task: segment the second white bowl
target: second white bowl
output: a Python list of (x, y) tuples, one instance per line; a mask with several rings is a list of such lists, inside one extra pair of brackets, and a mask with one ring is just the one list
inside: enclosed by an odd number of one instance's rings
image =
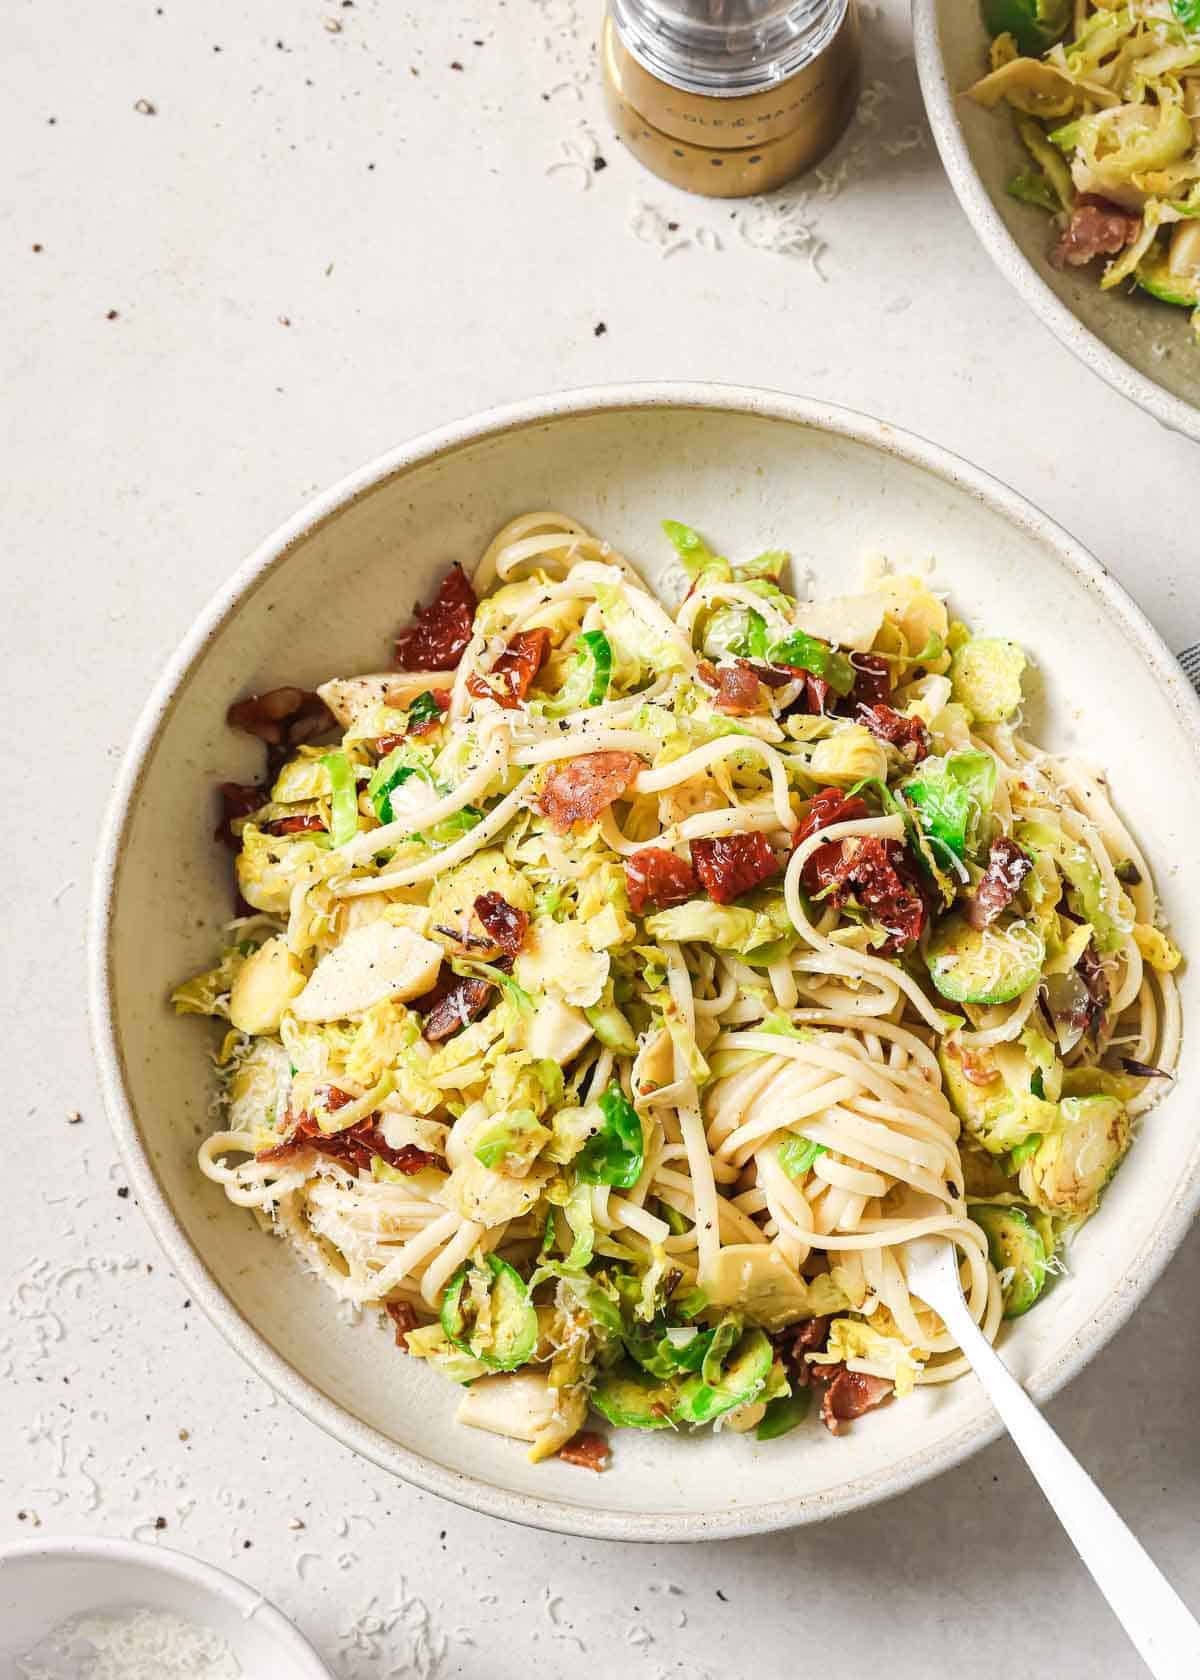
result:
[(938, 149), (954, 190), (975, 231), (1001, 272), (1054, 335), (1105, 381), (1171, 429), (1200, 442), (1200, 349), (1191, 330), (1188, 312), (1126, 290), (1100, 291), (1095, 268), (1057, 271), (1048, 263), (1052, 226), (1045, 213), (1009, 196), (1005, 184), (1029, 162), (1006, 106), (988, 112), (962, 95), (986, 70), (989, 41), (979, 0), (913, 0), (914, 53), (925, 105)]

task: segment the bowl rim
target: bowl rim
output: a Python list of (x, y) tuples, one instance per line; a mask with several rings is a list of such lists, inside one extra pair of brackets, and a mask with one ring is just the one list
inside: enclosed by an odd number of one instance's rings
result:
[(946, 74), (938, 21), (939, 0), (912, 0), (912, 22), (916, 70), (933, 136), (950, 183), (980, 242), (1005, 278), (1053, 335), (1105, 382), (1168, 429), (1200, 443), (1200, 407), (1176, 396), (1112, 349), (1064, 304), (1026, 257), (998, 213), (973, 164), (955, 106), (956, 95)]
[[(860, 413), (821, 401), (749, 387), (699, 382), (615, 383), (526, 398), (433, 429), (378, 456), (314, 497), (266, 539), (213, 595), (164, 667), (144, 704), (117, 776), (101, 829), (88, 916), (88, 1005), (93, 1048), (110, 1125), (138, 1204), (178, 1276), (212, 1322), (262, 1379), (306, 1417), (348, 1448), (415, 1486), (490, 1516), (579, 1537), (656, 1542), (741, 1537), (817, 1521), (881, 1501), (951, 1468), (1001, 1434), (1001, 1424), (986, 1408), (944, 1440), (917, 1451), (902, 1464), (858, 1478), (832, 1491), (703, 1512), (622, 1512), (512, 1491), (425, 1458), (351, 1414), (278, 1353), (226, 1296), (176, 1217), (141, 1141), (125, 1079), (112, 1011), (113, 911), (123, 844), (139, 788), (164, 725), (203, 654), (246, 596), (315, 528), (390, 477), (501, 435), (595, 413), (689, 410), (783, 421), (883, 451), (957, 488), (1049, 549), (1059, 564), (1099, 598), (1141, 655), (1174, 708), (1200, 764), (1200, 699), (1147, 617), (1099, 562), (1058, 524), (1003, 483), (932, 442)], [(1029, 1391), (1042, 1403), (1069, 1381), (1124, 1323), (1173, 1255), (1200, 1205), (1199, 1172), (1167, 1202), (1129, 1271), (1136, 1283), (1117, 1281), (1103, 1308), (1034, 1376)]]
[(263, 1627), (296, 1664), (299, 1680), (332, 1680), (331, 1671), (305, 1636), (266, 1596), (220, 1567), (168, 1546), (90, 1536), (68, 1536), (26, 1540), (0, 1545), (0, 1571), (8, 1564), (72, 1558), (85, 1562), (125, 1564), (141, 1570), (172, 1576), (194, 1590), (198, 1607), (202, 1598), (215, 1599), (228, 1606), (239, 1618)]

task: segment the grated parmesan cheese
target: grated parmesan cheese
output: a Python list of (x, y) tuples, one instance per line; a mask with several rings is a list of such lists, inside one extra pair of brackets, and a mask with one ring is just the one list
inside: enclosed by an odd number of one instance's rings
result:
[(218, 1635), (172, 1612), (138, 1608), (107, 1614), (86, 1613), (62, 1623), (15, 1663), (20, 1680), (237, 1680), (244, 1673), (227, 1643)]

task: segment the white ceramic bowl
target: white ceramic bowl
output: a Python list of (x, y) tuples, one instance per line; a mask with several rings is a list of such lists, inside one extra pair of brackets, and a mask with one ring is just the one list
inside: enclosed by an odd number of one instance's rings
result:
[(1045, 213), (1011, 198), (1005, 183), (1029, 162), (1006, 106), (990, 113), (962, 95), (986, 69), (989, 40), (979, 0), (913, 0), (914, 55), (933, 134), (952, 186), (983, 245), (1006, 278), (1054, 335), (1104, 380), (1170, 428), (1200, 442), (1200, 349), (1192, 334), (1187, 311), (1158, 303), (1142, 294), (1099, 290), (1096, 267), (1058, 272), (1049, 264), (1050, 223)]
[[(667, 515), (694, 521), (728, 553), (785, 545), (824, 593), (853, 588), (868, 550), (920, 562), (936, 556), (939, 579), (973, 623), (1020, 639), (1040, 664), (1047, 689), (1032, 726), (1049, 745), (1078, 747), (1112, 766), (1117, 797), (1159, 865), (1167, 908), (1185, 948), (1200, 949), (1200, 901), (1174, 873), (1200, 831), (1200, 709), (1176, 662), (1134, 605), (1077, 544), (1013, 493), (942, 450), (875, 421), (797, 398), (712, 386), (629, 386), (531, 401), (435, 432), (382, 458), (316, 500), (260, 547), (200, 617), (148, 700), (118, 781), (98, 860), (91, 932), (94, 1038), (112, 1121), (138, 1201), (191, 1293), (264, 1379), (343, 1442), (417, 1485), (493, 1514), (570, 1532), (621, 1538), (687, 1539), (752, 1532), (817, 1519), (883, 1498), (950, 1465), (991, 1437), (996, 1426), (972, 1381), (926, 1390), (869, 1418), (836, 1443), (814, 1424), (774, 1444), (727, 1438), (619, 1435), (612, 1469), (599, 1477), (555, 1461), (532, 1468), (520, 1447), (453, 1424), (457, 1392), (422, 1365), (404, 1358), (376, 1325), (345, 1326), (322, 1288), (195, 1169), (194, 1151), (207, 1126), (212, 1040), (197, 1020), (175, 1020), (164, 1001), (172, 983), (210, 961), (218, 924), (230, 913), (230, 857), (212, 843), (206, 791), (217, 778), (247, 779), (261, 764), (255, 745), (224, 727), (226, 705), (245, 691), (380, 667), (393, 632), (453, 558), (472, 565), (496, 527), (522, 510), (557, 506), (615, 542), (652, 577), (670, 554), (658, 524)], [(1076, 1250), (1073, 1273), (1005, 1338), (1005, 1352), (1043, 1398), (1075, 1373), (1127, 1316), (1180, 1239), (1200, 1198), (1200, 1150), (1187, 1093), (1157, 1109)], [(1187, 1039), (1180, 1087), (1193, 1082), (1200, 1034)]]
[(131, 1542), (83, 1539), (24, 1542), (0, 1548), (0, 1676), (7, 1680), (18, 1674), (14, 1664), (65, 1622), (89, 1612), (112, 1613), (137, 1607), (171, 1612), (223, 1638), (249, 1680), (331, 1680), (330, 1672), (306, 1640), (278, 1610), (254, 1590), (219, 1569), (169, 1549)]

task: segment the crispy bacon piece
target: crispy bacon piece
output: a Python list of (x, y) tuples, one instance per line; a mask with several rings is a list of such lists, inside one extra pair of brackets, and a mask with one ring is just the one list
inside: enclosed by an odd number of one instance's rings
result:
[(408, 1352), (407, 1337), (409, 1332), (419, 1327), (420, 1319), (412, 1305), (406, 1301), (385, 1302), (385, 1310), (395, 1326), (395, 1345), (403, 1351)]
[(691, 841), (690, 849), (692, 862), (707, 893), (717, 904), (728, 904), (755, 886), (779, 873), (780, 865), (764, 835), (759, 830)]
[(564, 834), (578, 822), (591, 822), (628, 790), (642, 768), (641, 762), (636, 755), (625, 751), (611, 750), (598, 752), (565, 761), (552, 769), (543, 783), (539, 799), (539, 807), (557, 833)]
[(1107, 199), (1094, 194), (1079, 194), (1076, 199), (1068, 224), (1051, 253), (1050, 260), (1055, 268), (1084, 266), (1100, 254), (1115, 255), (1138, 237), (1142, 228), (1141, 218)]
[(519, 632), (511, 638), (487, 675), (473, 674), (467, 680), (468, 692), (479, 698), (491, 698), (507, 709), (514, 709), (524, 700), (538, 671), (546, 659), (550, 644), (550, 634), (546, 628)]
[(884, 656), (867, 653), (852, 653), (849, 657), (855, 673), (854, 687), (849, 698), (853, 706), (875, 706), (887, 703), (891, 690), (890, 666)]
[(824, 1386), (820, 1414), (829, 1431), (837, 1436), (844, 1432), (844, 1425), (882, 1403), (894, 1390), (890, 1380), (851, 1370), (843, 1363), (810, 1366), (812, 1379)]
[(374, 743), (374, 749), (378, 757), (382, 759), (403, 743), (406, 735), (393, 733), (377, 737)]
[(992, 842), (984, 873), (972, 897), (966, 901), (965, 912), (969, 925), (976, 930), (985, 930), (1012, 901), (1033, 866), (1031, 861), (1016, 842), (1002, 835)]
[(231, 705), (226, 712), (227, 724), (262, 739), (269, 747), (287, 747), (297, 745), (329, 730), (335, 721), (318, 694), (289, 685), (248, 697)]
[[(862, 797), (845, 795), (839, 788), (827, 787), (816, 794), (809, 803), (807, 812), (793, 835), (793, 849), (815, 833), (837, 823), (865, 818), (869, 809)], [(814, 849), (801, 871), (802, 884), (810, 894), (817, 892), (831, 877), (841, 859), (842, 851), (841, 841), (834, 841)]]
[(220, 818), (214, 832), (214, 837), (236, 851), (240, 846), (240, 840), (232, 831), (232, 822), (247, 816), (267, 802), (269, 798), (269, 788), (258, 784), (237, 784), (230, 782), (218, 783), (218, 792), (221, 803)]
[(647, 846), (626, 857), (624, 861), (626, 888), (631, 910), (637, 915), (642, 915), (649, 904), (661, 910), (680, 904), (699, 893), (699, 882), (691, 862), (664, 848)]
[(717, 688), (716, 705), (718, 709), (732, 715), (749, 715), (762, 709), (762, 697), (758, 671), (749, 661), (738, 658), (733, 664), (720, 666), (717, 671)]
[(458, 976), (448, 965), (444, 965), (438, 981), (429, 992), (414, 1000), (411, 1006), (417, 1013), (424, 1016), (423, 1035), (428, 1042), (440, 1042), (482, 1014), (495, 988), (488, 980)]
[(476, 897), (473, 910), (485, 930), (497, 946), (510, 957), (516, 956), (528, 932), (530, 918), (528, 913), (513, 906), (499, 892), (490, 892)]
[(807, 1353), (824, 1351), (832, 1316), (824, 1315), (800, 1320), (772, 1337), (791, 1381), (798, 1386), (809, 1386), (814, 1368), (806, 1357)]
[(919, 763), (929, 754), (929, 736), (925, 725), (920, 718), (907, 718), (888, 705), (880, 703), (875, 705), (859, 705), (856, 718), (877, 738), (894, 747), (912, 763)]
[(602, 1472), (607, 1468), (611, 1455), (611, 1449), (606, 1438), (595, 1432), (583, 1430), (571, 1438), (559, 1451), (557, 1456), (565, 1462), (583, 1467), (598, 1473)]
[(814, 716), (825, 715), (830, 711), (829, 698), (831, 687), (827, 680), (810, 672), (804, 672), (805, 692), (805, 705), (807, 713)]
[[(303, 1112), (286, 1141), (256, 1155), (259, 1162), (283, 1163), (311, 1150), (338, 1161), (343, 1168), (356, 1177), (360, 1171), (371, 1171), (372, 1160), (377, 1156), (397, 1170), (410, 1176), (433, 1164), (438, 1159), (433, 1153), (410, 1143), (395, 1149), (390, 1146), (377, 1126), (375, 1116), (371, 1115), (340, 1132), (328, 1134), (321, 1132), (318, 1118)], [(326, 1108), (332, 1112), (355, 1100), (352, 1095), (332, 1086), (326, 1094)]]
[(802, 690), (797, 699), (789, 704), (784, 715), (798, 712), (810, 715), (820, 715), (826, 712), (831, 687), (825, 679), (797, 667), (780, 664), (761, 664), (739, 659), (740, 664), (746, 665), (753, 670), (758, 681), (769, 689), (779, 689), (794, 683), (802, 683)]
[(795, 667), (742, 661), (749, 664), (759, 682), (771, 689), (781, 688), (800, 679), (806, 674)]
[(410, 671), (455, 669), (459, 663), (471, 638), (477, 599), (473, 587), (460, 566), (455, 564), (441, 581), (437, 594), (428, 605), (417, 607), (414, 622), (399, 632), (395, 644), (395, 661), (397, 668)]
[(265, 825), (264, 832), (274, 836), (279, 836), (301, 832), (326, 832), (326, 827), (318, 815), (295, 815), (276, 819)]

